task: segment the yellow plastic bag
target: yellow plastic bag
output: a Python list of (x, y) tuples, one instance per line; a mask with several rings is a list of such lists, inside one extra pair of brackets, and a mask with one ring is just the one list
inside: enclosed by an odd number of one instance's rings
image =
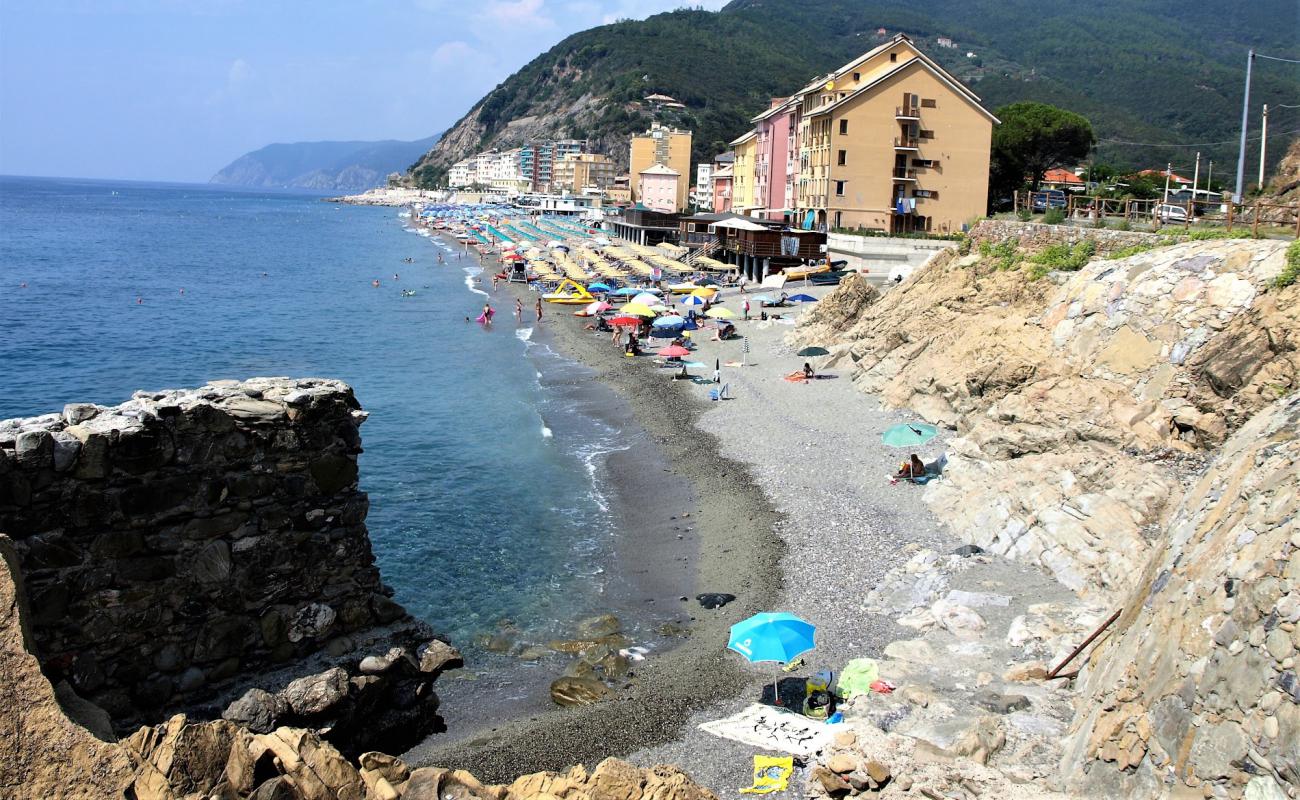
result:
[(740, 793), (763, 794), (784, 791), (788, 788), (788, 783), (793, 771), (793, 758), (789, 756), (782, 757), (754, 755), (754, 783), (751, 787), (739, 789)]

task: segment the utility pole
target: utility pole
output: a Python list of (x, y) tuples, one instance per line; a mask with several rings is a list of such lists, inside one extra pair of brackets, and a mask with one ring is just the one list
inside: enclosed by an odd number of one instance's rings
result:
[(1267, 127), (1268, 115), (1268, 105), (1264, 103), (1262, 114), (1261, 142), (1260, 155), (1258, 185), (1259, 189), (1262, 193), (1264, 186), (1266, 155)]
[(1213, 191), (1212, 188), (1212, 184), (1213, 160), (1208, 161), (1208, 168), (1206, 189), (1209, 191)]
[(1243, 102), (1241, 129), (1235, 188), (1233, 198), (1233, 203), (1240, 203), (1242, 198), (1246, 144), (1247, 138), (1248, 116), (1251, 74), (1255, 54), (1252, 48), (1248, 53), (1245, 87)]
[(1199, 150), (1196, 154), (1192, 192), (1192, 200), (1195, 202), (1198, 185), (1199, 172), (1201, 156)]
[(1163, 198), (1162, 202), (1167, 203), (1168, 199), (1172, 169), (1172, 164), (1167, 161), (1166, 178)]

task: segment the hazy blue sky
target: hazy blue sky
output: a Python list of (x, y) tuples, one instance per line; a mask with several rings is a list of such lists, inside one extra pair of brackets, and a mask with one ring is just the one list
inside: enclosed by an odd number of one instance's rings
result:
[(722, 7), (723, 0), (212, 0), (3, 0), (0, 4), (0, 173), (193, 181), (204, 181), (238, 155), (272, 142), (330, 139), (418, 139), (446, 129), (486, 92), (518, 68), (571, 33), (622, 18), (640, 17), (684, 6)]

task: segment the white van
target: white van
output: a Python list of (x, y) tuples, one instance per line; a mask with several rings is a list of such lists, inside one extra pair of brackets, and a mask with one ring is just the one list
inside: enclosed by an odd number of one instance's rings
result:
[(1171, 204), (1157, 204), (1153, 210), (1153, 217), (1164, 224), (1184, 224), (1188, 222), (1188, 210), (1183, 206)]

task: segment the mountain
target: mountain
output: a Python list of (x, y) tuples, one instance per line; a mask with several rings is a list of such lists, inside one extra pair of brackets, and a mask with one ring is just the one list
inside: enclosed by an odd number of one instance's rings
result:
[(210, 178), (210, 183), (271, 188), (295, 188), (325, 191), (359, 191), (384, 185), (388, 175), (395, 172), (401, 173), (437, 143), (437, 135), (416, 141), (389, 140), (374, 142), (355, 141), (347, 142), (328, 141), (272, 144), (238, 158)]
[[(908, 33), (921, 48), (976, 91), (990, 109), (1019, 100), (1048, 101), (1089, 117), (1099, 137), (1098, 159), (1122, 166), (1189, 165), (1198, 148), (1225, 170), (1235, 163), (1246, 52), (1249, 47), (1273, 56), (1300, 58), (1295, 32), (1300, 24), (1300, 7), (1292, 0), (1201, 4), (1172, 0), (931, 0), (735, 0), (720, 11), (682, 10), (595, 28), (570, 36), (511, 76), (478, 102), (411, 170), (418, 184), (438, 185), (453, 162), (485, 148), (514, 146), (532, 138), (588, 138), (612, 157), (627, 163), (627, 138), (656, 119), (695, 131), (694, 158), (698, 162), (724, 149), (775, 96), (785, 95), (899, 32)], [(1295, 95), (1300, 71), (1294, 65), (1259, 60), (1252, 91), (1252, 128), (1257, 128), (1259, 102), (1288, 103)], [(1271, 111), (1271, 131), (1294, 133), (1300, 126), (1300, 110)], [(652, 109), (642, 98), (659, 92), (683, 102), (685, 109)], [(953, 40), (953, 47), (938, 46), (940, 36)]]

